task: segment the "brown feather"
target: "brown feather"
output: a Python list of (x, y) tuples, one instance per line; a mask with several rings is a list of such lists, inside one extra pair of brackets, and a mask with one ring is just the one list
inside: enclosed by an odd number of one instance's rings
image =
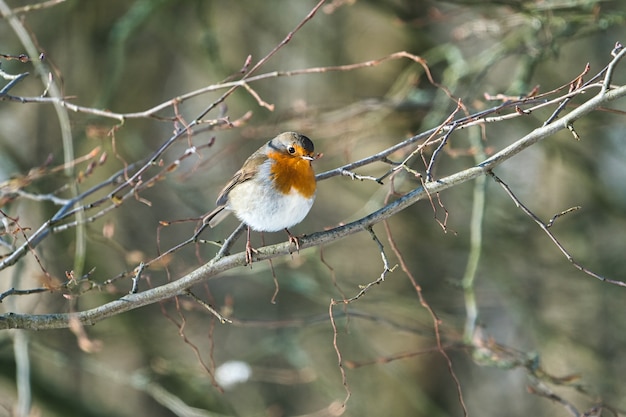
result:
[(219, 193), (216, 203), (217, 206), (224, 206), (227, 204), (229, 192), (237, 185), (246, 181), (254, 177), (258, 171), (260, 165), (268, 159), (267, 155), (261, 152), (257, 151), (246, 160), (240, 170), (236, 172), (232, 178)]

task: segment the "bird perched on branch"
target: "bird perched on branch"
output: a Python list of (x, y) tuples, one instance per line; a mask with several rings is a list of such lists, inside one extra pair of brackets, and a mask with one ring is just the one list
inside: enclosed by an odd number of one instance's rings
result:
[(231, 212), (248, 226), (246, 249), (246, 262), (251, 263), (254, 250), (250, 243), (250, 229), (262, 232), (274, 232), (283, 229), (288, 233), (290, 241), (299, 249), (299, 240), (289, 232), (288, 228), (300, 223), (311, 209), (316, 194), (316, 181), (311, 162), (319, 157), (315, 155), (313, 142), (307, 137), (295, 132), (284, 132), (269, 141), (250, 156), (220, 192), (216, 202), (217, 207), (202, 220), (213, 228)]

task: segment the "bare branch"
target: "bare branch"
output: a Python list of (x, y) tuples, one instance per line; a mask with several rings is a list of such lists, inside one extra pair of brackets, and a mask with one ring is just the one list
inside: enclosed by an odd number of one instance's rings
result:
[(228, 323), (232, 323), (232, 320), (231, 320), (227, 318), (222, 315), (209, 304), (204, 301), (197, 296), (191, 291), (187, 289), (186, 294), (192, 298), (199, 304), (207, 310), (217, 318), (223, 324)]
[(565, 248), (552, 233), (549, 228), (552, 223), (554, 218), (550, 221), (549, 225), (545, 223), (540, 219), (517, 198), (507, 184), (494, 174), (490, 172), (491, 177), (504, 188), (504, 189), (509, 196), (522, 211), (526, 214), (545, 232), (552, 241), (574, 267), (579, 270), (590, 276), (605, 282), (626, 288), (626, 282), (606, 278), (595, 273), (589, 270), (576, 261), (574, 259)]
[(341, 414), (345, 410), (347, 402), (348, 402), (352, 394), (351, 390), (348, 384), (347, 377), (343, 363), (343, 358), (340, 350), (338, 344), (338, 331), (333, 313), (333, 306), (341, 302), (338, 302), (333, 299), (331, 299), (329, 306), (329, 317), (333, 332), (333, 339), (332, 344), (335, 352), (337, 356), (337, 365), (339, 369), (342, 379), (342, 384), (346, 393), (346, 395), (340, 406)]
[[(566, 128), (570, 124), (599, 107), (626, 95), (626, 85), (605, 92), (600, 92), (577, 108), (548, 125), (536, 129), (476, 166), (434, 181), (426, 183), (424, 187), (418, 187), (405, 195), (364, 217), (355, 221), (326, 231), (314, 233), (299, 239), (301, 250), (311, 247), (326, 244), (365, 230), (375, 224), (388, 218), (423, 199), (429, 194), (440, 192), (457, 185), (474, 179), (489, 172), (498, 165), (532, 145)], [(141, 293), (127, 295), (118, 300), (103, 305), (96, 308), (77, 313), (44, 315), (22, 315), (10, 313), (0, 316), (0, 329), (8, 328), (52, 329), (68, 327), (71, 315), (78, 315), (79, 320), (86, 324), (92, 324), (117, 314), (182, 294), (193, 285), (214, 277), (220, 273), (233, 267), (245, 265), (245, 253), (230, 256), (218, 257), (181, 278), (175, 281)], [(273, 258), (291, 253), (291, 243), (285, 243), (259, 248), (255, 257), (255, 261)], [(39, 237), (51, 227), (48, 220), (34, 235)], [(9, 264), (9, 260), (5, 259), (0, 264), (0, 268)], [(16, 257), (14, 252), (9, 258), (14, 261)], [(329, 174), (342, 172), (339, 168)], [(618, 281), (606, 281), (619, 285)]]

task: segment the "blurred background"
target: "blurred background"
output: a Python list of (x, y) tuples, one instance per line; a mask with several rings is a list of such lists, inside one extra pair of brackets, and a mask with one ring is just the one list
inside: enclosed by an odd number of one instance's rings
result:
[[(20, 415), (30, 401), (15, 375), (26, 372), (32, 396), (31, 416), (308, 416), (336, 415), (346, 395), (334, 347), (328, 303), (353, 295), (383, 272), (379, 249), (367, 232), (287, 257), (230, 270), (193, 291), (235, 322), (224, 326), (192, 299), (172, 300), (126, 313), (86, 329), (0, 333), (0, 416)], [(476, 196), (473, 182), (442, 192), (445, 210), (424, 200), (388, 220), (389, 231), (425, 299), (441, 321), (439, 331), (470, 415), (573, 415), (564, 404), (531, 393), (544, 388), (582, 412), (605, 403), (604, 415), (626, 414), (625, 289), (598, 281), (576, 270), (532, 220), (519, 210), (498, 184), (486, 180), (481, 252), (473, 283), (482, 351), (470, 349), (464, 336), (468, 295), (462, 285), (470, 257), (470, 221)], [(353, 71), (270, 77), (250, 85), (274, 110), (262, 107), (250, 93), (240, 88), (205, 118), (246, 119), (236, 127), (208, 130), (180, 139), (163, 157), (164, 165), (179, 159), (191, 143), (202, 148), (153, 186), (86, 226), (85, 261), (78, 261), (76, 228), (50, 236), (17, 265), (0, 272), (0, 291), (51, 286), (41, 269), (61, 284), (70, 270), (101, 284), (191, 236), (201, 215), (213, 209), (218, 191), (251, 152), (281, 131), (296, 130), (310, 137), (324, 157), (314, 163), (319, 173), (367, 156), (444, 122), (455, 104), (427, 80), (421, 66), (408, 59), (397, 59)], [(509, 1), (331, 0), (256, 74), (359, 63), (403, 51), (425, 58), (435, 79), (474, 112), (500, 103), (486, 100), (485, 94), (526, 95), (537, 85), (542, 93), (567, 84), (590, 64), (592, 75), (607, 64), (616, 41), (626, 42), (626, 7), (622, 1)], [(237, 75), (250, 55), (254, 64), (277, 46), (316, 5), (312, 0), (67, 1), (24, 14), (24, 22), (65, 94), (73, 103), (120, 113), (144, 111), (173, 98)], [(551, 230), (579, 263), (599, 274), (618, 281), (626, 278), (626, 151), (622, 101), (608, 111), (596, 112), (575, 124), (580, 142), (564, 131), (527, 150), (495, 170), (529, 208), (543, 220), (576, 205), (582, 208), (559, 219)], [(351, 395), (344, 416), (462, 416), (458, 390), (436, 342), (433, 320), (406, 274), (399, 267), (355, 303), (334, 308), (337, 338)], [(64, 150), (57, 116), (51, 104), (23, 104), (3, 100), (0, 109), (0, 183), (27, 177), (18, 194), (4, 194), (1, 209), (30, 234), (59, 209), (55, 202), (32, 197), (53, 194), (68, 199), (71, 180), (62, 173)], [(100, 183), (125, 166), (148, 157), (186, 121), (192, 120), (225, 90), (195, 96), (177, 106), (178, 123), (171, 107), (151, 117), (119, 121), (85, 113), (70, 113), (75, 156), (80, 157), (97, 148), (109, 157), (77, 185), (80, 191)], [(391, 185), (334, 177), (319, 183), (317, 200), (306, 220), (291, 231), (308, 234), (359, 218), (383, 206)], [(434, 169), (437, 179), (476, 164), (482, 152), (497, 151), (544, 123), (551, 109), (530, 116), (454, 134)], [(84, 310), (127, 294), (131, 284), (127, 278), (71, 298), (59, 292), (5, 298), (0, 311), (38, 314)], [(212, 258), (218, 246), (208, 243), (185, 248), (145, 273), (140, 290), (174, 280)], [(39, 96), (45, 89), (30, 64), (4, 58), (1, 69), (10, 74), (33, 72), (9, 92), (16, 96)], [(1, 54), (18, 55), (25, 51), (6, 20), (0, 22)], [(232, 217), (201, 236), (208, 241), (222, 241), (239, 225)], [(393, 178), (397, 192), (406, 192), (420, 185), (420, 179), (406, 173)], [(382, 224), (374, 227), (392, 266), (399, 263)], [(381, 163), (355, 170), (358, 174), (380, 176), (390, 167)], [(284, 233), (264, 234), (265, 243), (285, 241)], [(424, 175), (425, 166), (418, 157), (411, 167)], [(614, 83), (626, 82), (622, 65)], [(23, 239), (3, 233), (3, 242)], [(8, 6), (21, 7), (28, 3), (14, 0)], [(447, 214), (446, 230), (439, 226)]]

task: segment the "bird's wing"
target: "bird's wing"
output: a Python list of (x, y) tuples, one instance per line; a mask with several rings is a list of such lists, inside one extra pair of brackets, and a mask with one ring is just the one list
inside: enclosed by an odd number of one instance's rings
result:
[(210, 213), (203, 218), (203, 222), (205, 225), (207, 222), (212, 229), (214, 227), (230, 214), (230, 210), (225, 210), (225, 206), (218, 206)]
[(269, 158), (265, 154), (257, 151), (246, 160), (240, 170), (236, 172), (232, 178), (224, 187), (219, 194), (216, 203), (217, 206), (225, 206), (228, 200), (228, 196), (231, 190), (236, 186), (254, 177), (258, 173), (260, 165), (264, 163)]

